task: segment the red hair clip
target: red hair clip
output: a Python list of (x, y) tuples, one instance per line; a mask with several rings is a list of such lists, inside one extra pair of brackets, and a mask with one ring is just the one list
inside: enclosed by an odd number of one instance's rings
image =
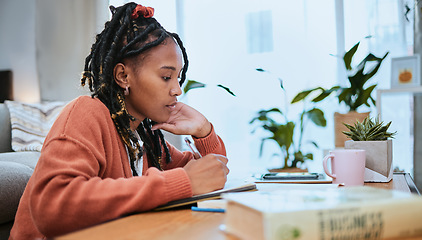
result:
[(142, 14), (144, 18), (151, 18), (154, 14), (154, 8), (148, 7), (143, 6), (139, 4), (139, 5), (135, 6), (137, 7), (133, 10), (133, 12), (131, 16), (132, 19), (136, 19), (138, 18), (140, 14)]

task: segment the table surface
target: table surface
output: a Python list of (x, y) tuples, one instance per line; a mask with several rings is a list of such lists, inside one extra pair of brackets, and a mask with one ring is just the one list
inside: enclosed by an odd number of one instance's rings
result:
[[(230, 240), (234, 240), (238, 238), (226, 234), (218, 228), (224, 223), (224, 213), (200, 212), (191, 211), (190, 209), (183, 209), (179, 210), (169, 210), (157, 212), (147, 212), (129, 216), (102, 224), (59, 237), (56, 239), (88, 239), (92, 240), (99, 239), (103, 240), (112, 239), (177, 239)], [(394, 173), (393, 180), (387, 183), (365, 183), (365, 185), (370, 186), (407, 192), (419, 193), (408, 173)], [(416, 238), (399, 238), (402, 240), (411, 240), (422, 239), (422, 237)]]

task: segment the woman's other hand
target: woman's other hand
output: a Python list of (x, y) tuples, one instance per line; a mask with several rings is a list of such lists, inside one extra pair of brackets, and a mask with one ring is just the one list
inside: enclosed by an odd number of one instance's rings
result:
[(210, 122), (199, 112), (193, 108), (181, 102), (177, 102), (167, 121), (163, 123), (158, 123), (153, 126), (151, 130), (162, 129), (177, 135), (191, 135), (197, 138), (202, 138), (208, 135), (211, 131), (212, 127)]

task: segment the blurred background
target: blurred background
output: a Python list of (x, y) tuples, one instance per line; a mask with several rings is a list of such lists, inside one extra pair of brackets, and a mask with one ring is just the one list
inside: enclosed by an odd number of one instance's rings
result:
[[(391, 58), (414, 55), (415, 48), (415, 1), (405, 0), (301, 0), (297, 1), (281, 0), (214, 0), (210, 1), (178, 0), (151, 0), (137, 2), (155, 8), (155, 17), (169, 32), (178, 32), (186, 47), (190, 63), (187, 78), (204, 83), (206, 87), (191, 90), (178, 99), (200, 110), (213, 124), (219, 135), (224, 139), (230, 160), (229, 165), (232, 174), (249, 174), (280, 166), (283, 160), (278, 144), (267, 142), (260, 155), (261, 139), (267, 136), (266, 132), (249, 123), (261, 109), (280, 108), (292, 122), (297, 120), (306, 103), (289, 104), (294, 96), (302, 90), (320, 86), (327, 88), (348, 83), (342, 55), (359, 41), (361, 43), (355, 57), (360, 60), (370, 52), (379, 57), (389, 52), (378, 72), (370, 81), (377, 84), (376, 90), (391, 89)], [(87, 90), (80, 87), (80, 74), (83, 70), (84, 61), (95, 38), (110, 17), (109, 5), (120, 6), (128, 1), (118, 0), (74, 0), (70, 1), (40, 0), (0, 0), (0, 69), (10, 69), (13, 73), (13, 91), (14, 101), (33, 102), (60, 100), (70, 100), (82, 94), (87, 94)], [(383, 102), (379, 110), (374, 106), (364, 108), (360, 111), (370, 111), (371, 117), (380, 115), (383, 122), (393, 121), (390, 130), (398, 133), (393, 141), (393, 166), (400, 171), (422, 174), (421, 161), (415, 156), (415, 127), (420, 120), (414, 117), (420, 112), (414, 93), (405, 92), (386, 92), (378, 98)], [(318, 105), (327, 120), (327, 127), (319, 127), (308, 122), (303, 135), (303, 152), (311, 152), (314, 159), (305, 162), (301, 167), (313, 172), (322, 172), (322, 158), (327, 151), (334, 148), (333, 113), (347, 111), (333, 95)], [(226, 93), (218, 84), (228, 87), (236, 96)], [(264, 73), (255, 69), (265, 69)], [(280, 86), (281, 78), (284, 90)]]

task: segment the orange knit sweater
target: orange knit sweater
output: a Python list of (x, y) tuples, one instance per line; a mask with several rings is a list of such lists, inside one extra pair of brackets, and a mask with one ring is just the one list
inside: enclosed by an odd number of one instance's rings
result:
[[(148, 162), (144, 153), (143, 175), (139, 177), (133, 177), (124, 143), (120, 137), (105, 105), (99, 99), (84, 96), (76, 99), (67, 105), (54, 124), (45, 140), (38, 163), (21, 199), (11, 234), (10, 239), (30, 239), (52, 237), (87, 227), (123, 216), (131, 213), (149, 210), (173, 200), (192, 196), (190, 181), (186, 173), (182, 167), (193, 157), (191, 152), (181, 152), (168, 143), (172, 159), (171, 163), (163, 166), (164, 171), (147, 167)], [(203, 156), (209, 153), (226, 154), (223, 142), (213, 130), (206, 138), (195, 139), (195, 144)]]

